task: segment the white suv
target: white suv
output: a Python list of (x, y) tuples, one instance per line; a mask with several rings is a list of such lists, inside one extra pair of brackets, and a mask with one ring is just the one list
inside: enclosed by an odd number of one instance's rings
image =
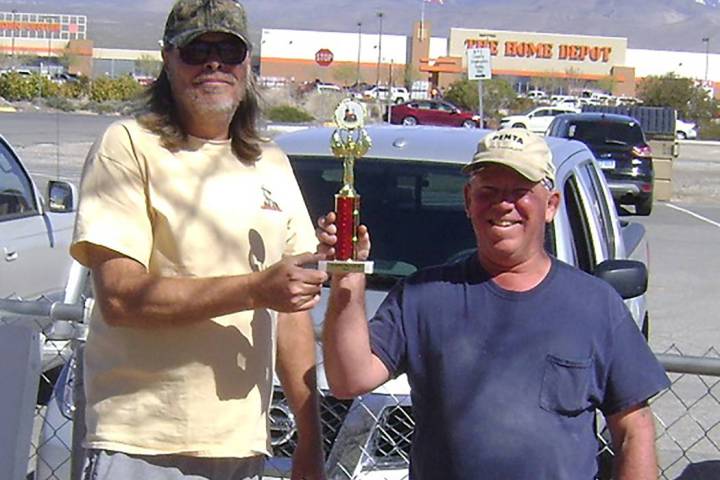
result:
[(556, 106), (549, 106), (547, 107), (538, 107), (526, 114), (522, 115), (514, 115), (505, 117), (500, 120), (500, 128), (512, 127), (525, 128), (543, 135), (556, 115), (567, 113), (576, 113), (580, 111), (574, 107)]
[(363, 92), (363, 98), (370, 100), (375, 99), (373, 100), (387, 101), (389, 96), (391, 101), (396, 104), (403, 103), (410, 100), (410, 96), (408, 90), (404, 87), (390, 87), (381, 85), (379, 86), (375, 86)]
[(676, 138), (681, 140), (688, 139), (696, 139), (698, 135), (696, 123), (686, 122), (677, 118), (676, 123)]

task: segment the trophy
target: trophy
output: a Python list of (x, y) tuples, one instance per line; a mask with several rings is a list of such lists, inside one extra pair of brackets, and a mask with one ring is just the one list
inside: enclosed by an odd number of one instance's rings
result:
[(359, 224), (360, 202), (360, 196), (354, 187), (354, 162), (366, 153), (371, 146), (371, 141), (364, 128), (365, 109), (362, 104), (351, 99), (344, 99), (337, 107), (334, 114), (334, 120), (337, 127), (331, 137), (330, 147), (334, 155), (343, 159), (343, 186), (335, 196), (335, 204), (337, 236), (337, 242), (335, 246), (335, 259), (319, 262), (319, 269), (330, 272), (340, 272), (344, 273), (357, 272), (369, 274), (373, 272), (373, 261), (357, 261), (357, 231)]

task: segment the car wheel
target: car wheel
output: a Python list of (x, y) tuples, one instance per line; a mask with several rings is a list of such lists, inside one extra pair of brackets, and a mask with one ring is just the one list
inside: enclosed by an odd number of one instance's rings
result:
[(46, 371), (41, 376), (37, 396), (37, 405), (46, 406), (51, 396), (53, 390), (63, 366), (58, 366)]
[(467, 128), (476, 128), (477, 126), (477, 124), (472, 120), (466, 120), (462, 122), (462, 127)]
[(413, 126), (418, 124), (416, 117), (409, 116), (404, 118), (403, 117), (402, 123), (403, 125), (408, 126)]
[(676, 134), (676, 138), (680, 140), (684, 140), (688, 137), (687, 136), (684, 132), (680, 131), (679, 130)]
[(405, 102), (406, 101), (402, 98), (398, 98), (395, 100), (395, 104), (400, 104)]
[(652, 210), (653, 204), (653, 197), (651, 196), (638, 201), (635, 205), (636, 209), (636, 215), (646, 216), (650, 215)]
[(512, 128), (527, 128), (525, 124), (521, 123), (516, 123), (512, 125)]

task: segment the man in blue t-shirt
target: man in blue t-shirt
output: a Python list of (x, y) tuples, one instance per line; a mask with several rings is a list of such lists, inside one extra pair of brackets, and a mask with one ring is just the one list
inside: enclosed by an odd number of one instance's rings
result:
[[(477, 153), (464, 170), (470, 175), (464, 191), (467, 212), (477, 239), (477, 254), (464, 261), (419, 271), (394, 289), (368, 324), (364, 304), (365, 277), (361, 274), (334, 274), (324, 330), (325, 371), (334, 394), (348, 398), (371, 391), (389, 379), (406, 372), (410, 385), (416, 425), (411, 454), (410, 475), (413, 479), (460, 478), (558, 480), (593, 479), (597, 472), (594, 413), (597, 408), (605, 415), (615, 449), (615, 479), (657, 479), (653, 418), (647, 400), (669, 385), (668, 378), (652, 354), (620, 297), (608, 284), (549, 256), (544, 249), (544, 230), (559, 208), (560, 194), (553, 188), (554, 174), (550, 150), (542, 138), (523, 129), (507, 129), (489, 134), (480, 142)], [(332, 255), (336, 229), (332, 213), (319, 220), (317, 234), (324, 252)], [(367, 229), (360, 227), (360, 258), (367, 258), (371, 246)]]

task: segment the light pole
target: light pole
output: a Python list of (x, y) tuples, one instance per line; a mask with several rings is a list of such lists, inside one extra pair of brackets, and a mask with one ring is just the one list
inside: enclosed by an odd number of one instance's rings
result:
[(17, 10), (13, 9), (11, 10), (12, 14), (12, 18), (11, 41), (11, 56), (14, 57), (15, 53), (15, 31), (16, 27), (15, 22), (15, 17), (16, 11)]
[(360, 76), (361, 54), (361, 48), (362, 22), (358, 21), (357, 23), (358, 31), (358, 55), (357, 62), (356, 83), (356, 87), (360, 84)]
[(382, 25), (384, 13), (380, 11), (376, 14), (379, 20), (379, 28), (378, 49), (378, 53), (376, 77), (376, 85), (380, 85), (380, 66), (381, 62), (382, 42)]
[(51, 30), (52, 26), (52, 20), (51, 16), (46, 18), (48, 24), (47, 31), (46, 29), (46, 33), (48, 40), (48, 63), (50, 60), (50, 58), (52, 54), (52, 34)]
[(704, 78), (706, 85), (708, 80), (709, 62), (709, 49), (710, 39), (709, 37), (706, 37), (702, 38), (702, 42), (704, 42), (706, 46), (706, 59), (705, 72), (705, 76)]

